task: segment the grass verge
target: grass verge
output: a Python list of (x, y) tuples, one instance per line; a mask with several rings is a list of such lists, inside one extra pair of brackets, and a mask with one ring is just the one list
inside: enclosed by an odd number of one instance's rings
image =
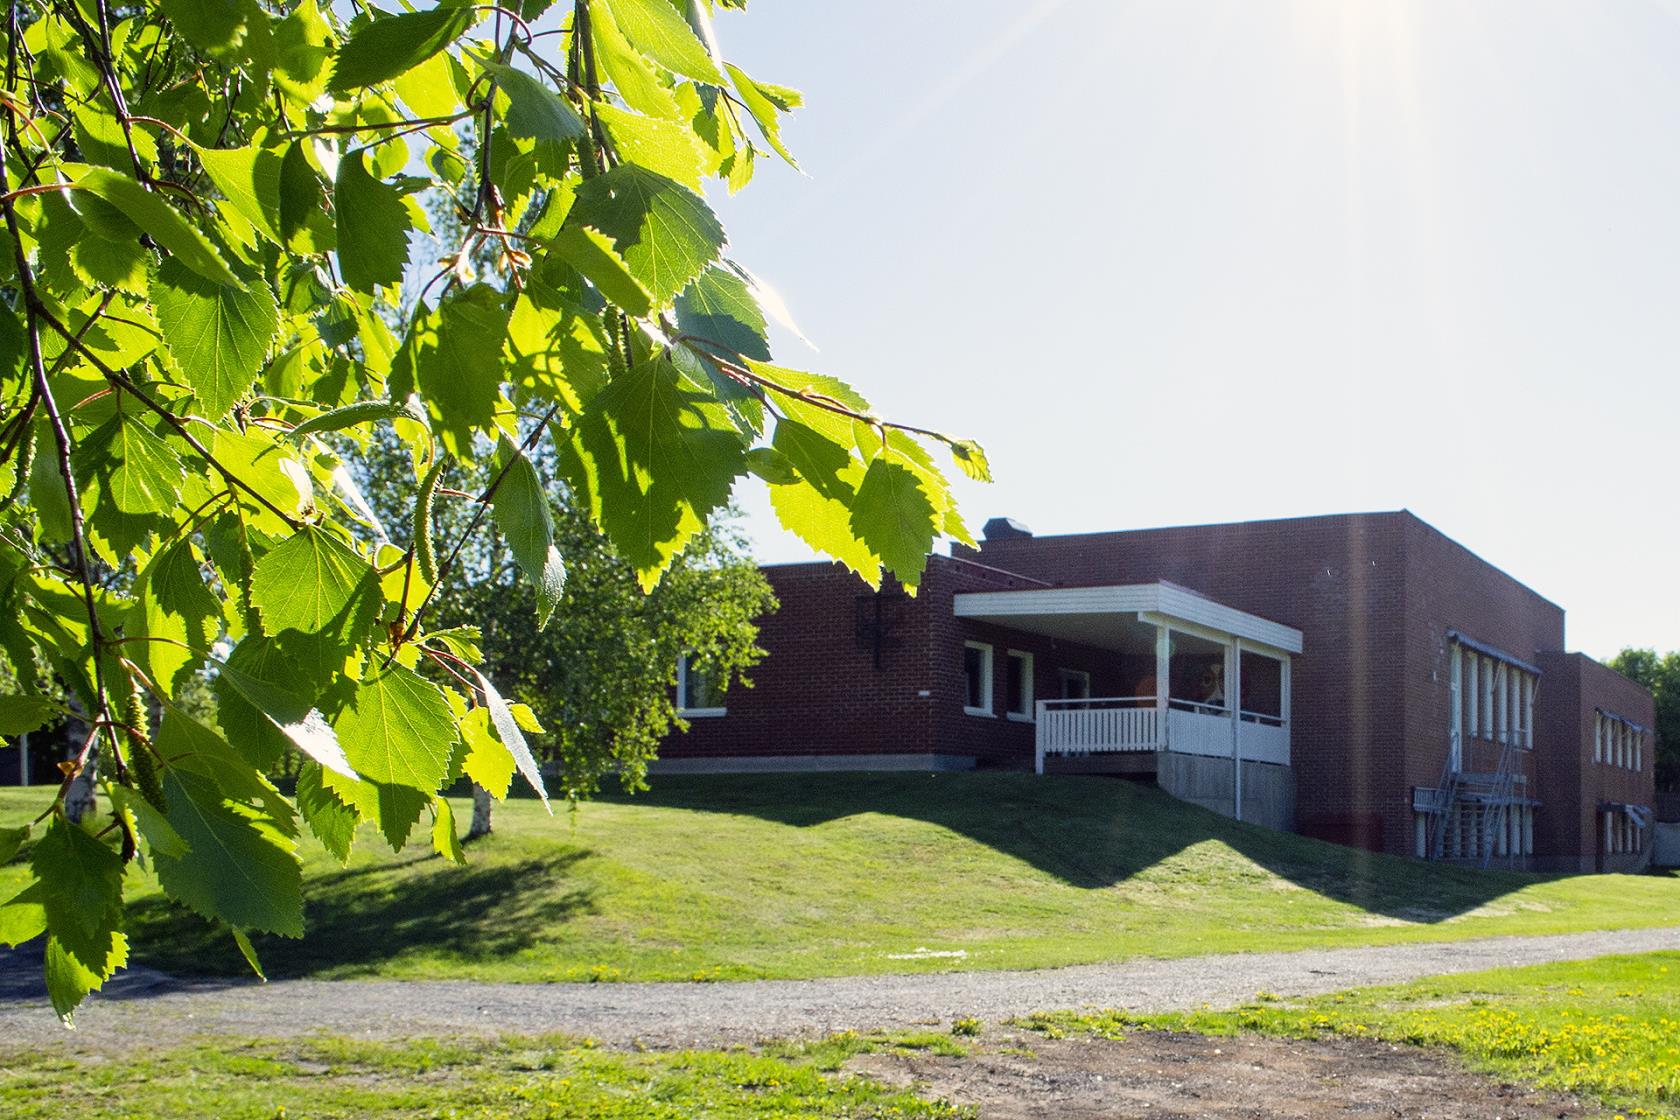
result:
[[(741, 979), (1052, 966), (1123, 959), (1680, 925), (1680, 879), (1645, 876), (1539, 876), (1444, 867), (1366, 853), (1232, 822), (1137, 784), (1109, 779), (979, 773), (962, 775), (850, 774), (657, 778), (650, 794), (592, 802), (549, 818), (534, 800), (499, 805), (494, 836), (469, 848), (469, 868), (457, 868), (419, 847), (394, 855), (366, 829), (348, 866), (340, 868), (311, 840), (304, 842), (308, 938), (257, 938), (269, 976), (436, 978), (524, 981)], [(132, 960), (180, 974), (241, 974), (245, 967), (230, 937), (169, 903), (138, 870), (130, 881)], [(0, 790), (0, 825), (27, 821), (46, 804), (47, 790)], [(28, 870), (17, 863), (0, 869), (0, 898), (21, 887)]]
[(1140, 1015), (1121, 1012), (1037, 1014), (1020, 1023), (1054, 1037), (1083, 1033), (1114, 1038), (1136, 1029), (1182, 1030), (1218, 1036), (1248, 1032), (1298, 1038), (1342, 1036), (1452, 1049), (1476, 1068), (1507, 1078), (1595, 1098), (1622, 1116), (1676, 1118), (1680, 1111), (1680, 952), (1661, 952), (1440, 977), (1404, 985), (1352, 990), (1293, 1003), (1260, 992), (1254, 1002), (1232, 1010)]
[(928, 1048), (920, 1037), (842, 1035), (820, 1043), (782, 1045), (758, 1053), (741, 1050), (627, 1054), (564, 1038), (510, 1038), (476, 1041), (414, 1039), (392, 1044), (331, 1037), (284, 1040), (207, 1040), (158, 1053), (0, 1052), (0, 1116), (64, 1120), (132, 1120), (136, 1118), (198, 1116), (238, 1120), (371, 1120), (382, 1117), (421, 1117), (457, 1120), (676, 1120), (699, 1116), (724, 1120), (963, 1120), (974, 1111), (837, 1072), (844, 1059), (868, 1049)]

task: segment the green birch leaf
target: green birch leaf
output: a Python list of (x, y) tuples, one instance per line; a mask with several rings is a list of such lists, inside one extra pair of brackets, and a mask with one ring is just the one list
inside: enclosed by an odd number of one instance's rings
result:
[(184, 854), (172, 855), (153, 849), (153, 861), (160, 885), (171, 896), (203, 916), (239, 927), (301, 938), (304, 929), (300, 866), (293, 839), (284, 833), (273, 818), (250, 806), (226, 799), (215, 784), (195, 774), (170, 767), (163, 776), (167, 820), (188, 847)]
[(312, 104), (326, 90), (331, 36), (330, 29), (320, 11), (316, 0), (302, 0), (288, 16), (275, 24), (273, 34), (276, 67), (274, 76), (276, 83), (293, 101), (306, 106)]
[(703, 519), (727, 500), (735, 476), (743, 467), (744, 438), (731, 419), (728, 409), (706, 388), (683, 376), (666, 357), (643, 361), (615, 376), (573, 428), (573, 440), (563, 448), (562, 461), (579, 493), (587, 496), (594, 519), (637, 572), (644, 589), (651, 589), (675, 553), (701, 528)]
[(502, 120), (509, 133), (517, 137), (560, 143), (566, 143), (586, 137), (587, 129), (582, 118), (561, 96), (541, 80), (515, 67), (484, 61), (481, 65), (487, 74), (492, 76), (509, 101), (509, 107)]
[(334, 195), (339, 269), (344, 282), (355, 291), (371, 292), (376, 286), (400, 284), (408, 258), (407, 238), (412, 226), (410, 212), (395, 189), (368, 174), (361, 150), (346, 154), (339, 162)]
[(295, 799), (298, 809), (306, 824), (328, 852), (342, 865), (347, 864), (358, 822), (355, 811), (325, 787), (322, 768), (316, 763), (307, 763), (300, 769), (295, 792)]
[(321, 179), (310, 162), (302, 141), (289, 145), (281, 159), (279, 215), (281, 232), (286, 248), (298, 254), (314, 254), (333, 248), (336, 243), (336, 228), (322, 208), (322, 200), (326, 193)]
[(623, 164), (580, 185), (567, 221), (568, 226), (590, 228), (610, 238), (632, 276), (649, 292), (658, 306), (664, 306), (716, 259), (725, 242), (724, 230), (700, 196), (670, 178), (633, 164)]
[(653, 117), (627, 112), (605, 103), (598, 103), (594, 110), (596, 118), (605, 127), (614, 150), (623, 161), (637, 164), (677, 181), (697, 192), (701, 190), (707, 170), (705, 152), (690, 126), (684, 121)]
[(364, 819), (374, 820), (394, 850), (399, 850), (447, 775), (457, 737), (454, 717), (441, 690), (400, 665), (393, 665), (380, 674), (358, 683), (349, 703), (337, 716), (333, 724), (350, 760), (364, 780), (353, 783), (329, 771), (322, 776), (326, 787), (355, 807)]
[(738, 355), (763, 361), (770, 360), (767, 320), (744, 280), (735, 272), (713, 265), (692, 282), (676, 300), (675, 308), (679, 330), (709, 345), (705, 348), (726, 357)]
[(59, 1017), (68, 1027), (72, 1022), (73, 1012), (91, 992), (99, 990), (114, 972), (128, 962), (128, 945), (126, 935), (113, 929), (109, 934), (108, 949), (104, 965), (91, 968), (56, 935), (49, 936), (46, 945), (43, 970), (50, 1001)]
[(419, 306), (393, 367), (393, 379), (409, 376), (418, 387), (442, 443), (457, 459), (472, 459), (474, 433), (491, 427), (500, 393), (499, 357), (507, 330), (508, 314), (502, 293), (480, 283), (444, 301), (435, 311)]
[(183, 538), (154, 555), (136, 582), (134, 601), (125, 618), (125, 634), (138, 639), (127, 654), (166, 692), (172, 693), (186, 672), (200, 665), (222, 628), (222, 605), (206, 585), (200, 556), (191, 541)]
[(447, 773), (452, 748), (457, 739), (453, 717), (441, 689), (400, 665), (396, 664), (357, 684), (350, 702), (335, 720), (335, 727), (357, 772), (369, 781), (402, 785), (433, 794)]
[(235, 0), (161, 0), (163, 10), (182, 37), (195, 47), (213, 55), (222, 56), (232, 53), (242, 45), (248, 33), (249, 9)]
[(653, 310), (654, 300), (606, 235), (586, 227), (569, 227), (559, 231), (551, 241), (552, 248), (560, 258), (590, 281), (607, 301), (636, 318), (646, 317)]
[(519, 718), (487, 677), (476, 670), (469, 667), (483, 697), (490, 720), (498, 738), (512, 757), (519, 771), (542, 800), (546, 810), (552, 811), (540, 771), (523, 732)]
[(173, 205), (127, 176), (106, 168), (92, 167), (84, 170), (76, 181), (76, 186), (109, 204), (151, 237), (185, 266), (206, 280), (221, 285), (237, 286), (241, 281), (227, 266), (212, 243), (200, 232), (186, 221)]
[(361, 25), (338, 50), (331, 82), (332, 89), (349, 92), (395, 78), (437, 54), (459, 38), (477, 22), (478, 13), (472, 5), (461, 0), (445, 0), (433, 8), (372, 20)]
[(30, 503), (38, 520), (39, 530), (43, 539), (59, 543), (69, 542), (73, 536), (72, 518), (68, 495), (68, 487), (57, 457), (52, 451), (51, 435), (40, 434), (37, 438), (39, 448), (31, 463), (28, 484)]
[[(43, 697), (8, 695), (0, 695), (0, 735), (14, 737), (38, 730), (56, 717), (60, 710), (58, 705)], [(4, 863), (6, 858), (0, 858), (0, 863)]]
[(461, 99), (452, 78), (452, 58), (441, 52), (411, 69), (395, 80), (394, 87), (399, 96), (418, 117), (443, 117), (451, 115), (460, 108)]
[(631, 108), (646, 115), (673, 119), (682, 116), (679, 103), (660, 75), (643, 54), (631, 45), (610, 14), (592, 6), (590, 24), (599, 68), (618, 93)]
[(311, 633), (323, 630), (353, 602), (357, 589), (373, 569), (369, 561), (335, 536), (313, 526), (307, 526), (260, 558), (254, 567), (250, 596), (270, 634), (290, 629)]
[(797, 92), (782, 88), (759, 84), (737, 66), (725, 63), (726, 67), (738, 94), (769, 144), (789, 165), (797, 169), (799, 165), (781, 139), (779, 113), (799, 104)]
[(218, 668), (215, 686), (221, 727), (246, 759), (264, 768), (273, 764), (289, 745), (350, 781), (356, 777), (335, 732), (315, 707), (310, 697), (295, 690), (314, 687), (320, 680), (302, 671), (278, 639), (263, 635), (246, 635)]
[(28, 825), (14, 827), (0, 828), (0, 866), (5, 865), (13, 859), (23, 843), (30, 834), (32, 828)]
[(173, 258), (159, 267), (152, 295), (166, 347), (209, 418), (219, 419), (251, 388), (263, 364), (278, 327), (278, 309), (273, 293), (265, 281), (257, 279), (248, 286), (216, 285), (189, 271)]
[(122, 904), (122, 859), (114, 849), (56, 814), (32, 850), (31, 864), (40, 888), (40, 900), (52, 938), (60, 944), (62, 951), (98, 980), (107, 979), (125, 956), (126, 944), (119, 933)]
[(506, 466), (506, 472), (492, 499), (493, 516), (518, 564), (537, 587), (538, 630), (544, 627), (563, 594), (565, 579), (565, 567), (554, 542), (554, 525), (547, 495), (535, 468), (527, 457), (504, 436), (498, 448), (499, 465)]
[(511, 752), (492, 731), (488, 708), (478, 707), (468, 712), (459, 725), (461, 735), (468, 749), (463, 765), (464, 774), (498, 800), (505, 799), (517, 768), (516, 762)]
[(808, 483), (802, 481), (791, 485), (773, 485), (769, 487), (771, 505), (781, 525), (818, 552), (840, 562), (874, 588), (880, 587), (880, 560), (852, 529), (850, 508), (842, 501), (826, 496)]
[(906, 467), (881, 456), (871, 462), (857, 492), (852, 509), (851, 529), (912, 594), (918, 582), (932, 547), (937, 524), (935, 507), (924, 492), (916, 474)]
[(992, 482), (992, 477), (988, 460), (982, 447), (974, 440), (958, 439), (947, 442), (953, 457), (964, 474), (977, 481)]
[(610, 10), (612, 20), (631, 45), (666, 69), (701, 82), (722, 86), (724, 78), (712, 56), (690, 26), (668, 0), (597, 0), (591, 11), (599, 18), (605, 8)]
[(73, 454), (72, 467), (79, 476), (98, 477), (102, 495), (124, 512), (137, 515), (150, 514), (173, 508), (186, 474), (185, 464), (165, 442), (134, 417), (119, 413), (82, 441)]
[(465, 854), (458, 836), (453, 811), (448, 801), (442, 797), (437, 797), (434, 802), (435, 817), (432, 832), (432, 841), (434, 849), (438, 854), (458, 865), (466, 865)]
[(40, 882), (33, 880), (22, 891), (0, 904), (0, 945), (16, 947), (36, 938), (46, 931), (46, 917), (44, 908), (41, 903), (42, 889)]
[(154, 856), (160, 855), (179, 858), (187, 853), (189, 846), (164, 813), (147, 801), (141, 794), (124, 786), (113, 784), (108, 791), (114, 804), (129, 816)]
[(230, 931), (242, 955), (253, 972), (260, 980), (266, 983), (267, 979), (254, 946), (245, 931), (237, 928), (231, 928)]
[(235, 149), (195, 149), (201, 164), (230, 207), (273, 243), (284, 247), (280, 211), (282, 155), (275, 151), (254, 146)]
[(90, 287), (114, 288), (139, 296), (146, 296), (149, 287), (151, 269), (157, 255), (138, 241), (113, 241), (99, 237), (82, 237), (69, 247), (67, 256), (70, 267), (79, 280)]

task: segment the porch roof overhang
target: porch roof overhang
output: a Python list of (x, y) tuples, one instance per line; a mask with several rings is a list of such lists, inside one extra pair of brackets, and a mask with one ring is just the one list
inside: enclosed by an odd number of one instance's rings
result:
[(1102, 648), (1118, 648), (1125, 631), (1138, 625), (1163, 625), (1217, 639), (1236, 638), (1284, 654), (1299, 654), (1303, 649), (1300, 630), (1237, 609), (1166, 581), (1153, 583), (959, 593), (954, 596), (954, 616), (993, 623), (1036, 634), (1080, 642)]

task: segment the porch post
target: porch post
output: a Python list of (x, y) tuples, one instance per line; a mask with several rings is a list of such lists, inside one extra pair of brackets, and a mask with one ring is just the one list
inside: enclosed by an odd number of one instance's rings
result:
[(1156, 625), (1156, 669), (1155, 673), (1157, 729), (1156, 734), (1156, 750), (1165, 750), (1168, 745), (1168, 706), (1170, 687), (1170, 667), (1171, 641), (1169, 628), (1161, 623)]
[(1227, 700), (1231, 709), (1234, 773), (1234, 818), (1239, 821), (1243, 820), (1242, 803), (1242, 758), (1240, 746), (1241, 728), (1241, 639), (1234, 637), (1227, 650), (1230, 668), (1227, 674)]

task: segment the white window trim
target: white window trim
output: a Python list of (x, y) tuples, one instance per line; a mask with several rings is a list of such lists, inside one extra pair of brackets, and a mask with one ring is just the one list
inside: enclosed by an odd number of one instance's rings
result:
[[(1026, 651), (1010, 649), (1006, 651), (1006, 683), (1005, 710), (1006, 718), (1013, 721), (1030, 723), (1035, 722), (1035, 699), (1034, 676), (1035, 668), (1034, 655)], [(1021, 658), (1024, 663), (1023, 690), (1026, 712), (1016, 712), (1008, 709), (1007, 682), (1007, 665), (1010, 658)]]
[(1057, 675), (1058, 691), (1066, 692), (1065, 683), (1068, 679), (1078, 679), (1083, 682), (1084, 690), (1084, 699), (1090, 699), (1091, 675), (1089, 671), (1070, 668), (1060, 668)]
[(983, 707), (975, 707), (967, 705), (966, 682), (966, 664), (964, 668), (965, 693), (963, 697), (965, 714), (983, 717), (994, 717), (993, 707), (995, 687), (994, 668), (994, 650), (991, 644), (975, 641), (964, 641), (965, 650), (972, 648), (982, 653), (982, 685), (981, 690), (986, 702)]
[(687, 699), (687, 679), (689, 658), (686, 653), (679, 656), (677, 668), (677, 697), (678, 701), (677, 714), (684, 719), (721, 717), (727, 715), (727, 707), (722, 706), (716, 707), (692, 708), (683, 706), (683, 702)]

